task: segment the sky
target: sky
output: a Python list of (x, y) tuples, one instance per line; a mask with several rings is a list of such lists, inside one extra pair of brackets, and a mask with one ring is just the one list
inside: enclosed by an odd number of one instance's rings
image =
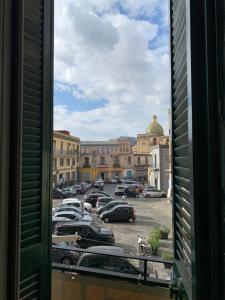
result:
[(156, 114), (160, 123), (168, 134), (168, 110), (170, 103), (169, 48), (168, 19), (168, 0), (55, 0), (54, 67), (54, 130), (69, 130), (72, 135), (77, 136), (84, 140), (104, 140), (121, 136), (135, 136), (139, 133), (144, 133), (154, 114)]

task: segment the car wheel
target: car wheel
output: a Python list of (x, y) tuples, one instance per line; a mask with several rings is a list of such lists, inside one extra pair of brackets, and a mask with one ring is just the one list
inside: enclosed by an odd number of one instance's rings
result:
[(133, 223), (134, 222), (134, 218), (130, 217), (132, 218), (129, 218), (128, 222), (129, 220), (129, 223)]
[(65, 257), (61, 260), (62, 264), (69, 265), (73, 265), (73, 263), (72, 259), (68, 257)]
[(161, 197), (162, 198), (167, 198), (167, 195), (166, 194), (162, 194)]
[(104, 217), (104, 222), (107, 223), (109, 223), (109, 218), (107, 216), (105, 219)]
[(150, 198), (150, 195), (147, 194), (145, 197), (146, 198)]

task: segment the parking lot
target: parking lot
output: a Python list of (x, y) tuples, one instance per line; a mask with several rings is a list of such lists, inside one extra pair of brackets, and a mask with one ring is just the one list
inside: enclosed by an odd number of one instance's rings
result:
[[(138, 234), (144, 236), (147, 240), (149, 234), (153, 228), (162, 225), (167, 225), (171, 230), (172, 220), (172, 207), (170, 202), (165, 198), (145, 198), (142, 197), (138, 198), (127, 198), (127, 201), (132, 204), (135, 209), (136, 218), (136, 222), (132, 223), (104, 223), (98, 216), (94, 210), (93, 214), (96, 224), (102, 227), (108, 227), (112, 229), (114, 233), (115, 237), (115, 244), (123, 247), (127, 249), (133, 253), (138, 255)], [(161, 240), (158, 255), (161, 256), (164, 251), (172, 252), (172, 236), (170, 230), (169, 239), (167, 240)], [(116, 199), (121, 199), (121, 196), (115, 196), (114, 194), (115, 184), (105, 184), (104, 189), (105, 193), (109, 193)], [(156, 268), (162, 276), (159, 277), (166, 277), (168, 272), (164, 270), (162, 265), (157, 264)], [(61, 203), (61, 200), (53, 200), (53, 208)], [(83, 195), (77, 195), (76, 198), (83, 200)], [(87, 192), (93, 191), (92, 189)]]

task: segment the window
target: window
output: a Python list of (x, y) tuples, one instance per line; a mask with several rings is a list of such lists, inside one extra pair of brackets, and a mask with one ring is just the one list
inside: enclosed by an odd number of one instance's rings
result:
[(148, 158), (146, 156), (145, 161), (146, 166), (148, 163)]
[(72, 162), (72, 166), (75, 166), (75, 159), (73, 157)]
[(104, 165), (105, 163), (105, 157), (100, 157), (100, 165)]
[(156, 145), (156, 138), (153, 138), (153, 145)]
[(131, 157), (128, 157), (128, 164), (131, 165)]
[(61, 167), (64, 166), (64, 159), (60, 159), (60, 165)]
[(85, 157), (84, 161), (84, 165), (87, 166), (89, 165), (89, 157)]
[(139, 156), (138, 158), (138, 164), (140, 165), (141, 164), (141, 160)]
[(66, 165), (69, 166), (70, 166), (70, 159), (67, 159), (66, 161)]

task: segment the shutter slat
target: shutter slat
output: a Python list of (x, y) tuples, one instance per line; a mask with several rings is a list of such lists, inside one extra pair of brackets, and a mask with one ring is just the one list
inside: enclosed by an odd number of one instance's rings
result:
[(172, 92), (172, 127), (173, 165), (173, 195), (174, 207), (173, 205), (174, 224), (175, 256), (177, 261), (179, 261), (178, 268), (182, 268), (182, 274), (187, 274), (187, 286), (190, 286), (191, 274), (191, 234), (190, 193), (190, 166), (188, 132), (188, 106), (187, 73), (187, 54), (186, 49), (187, 45), (186, 40), (186, 4), (185, 0), (171, 0), (171, 56), (171, 70)]

